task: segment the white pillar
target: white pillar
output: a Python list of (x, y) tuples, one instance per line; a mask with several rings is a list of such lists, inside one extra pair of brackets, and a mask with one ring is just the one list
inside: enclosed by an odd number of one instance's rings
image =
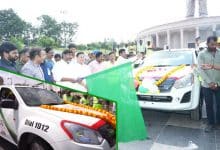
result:
[(167, 45), (169, 48), (170, 49), (171, 48), (170, 41), (170, 32), (171, 31), (167, 30)]
[[(198, 40), (195, 40), (195, 48), (198, 50), (199, 49), (200, 39), (196, 39)], [(196, 34), (195, 39), (199, 37), (200, 37), (199, 29), (198, 25), (195, 29), (196, 30)]]
[(199, 28), (200, 27), (196, 27), (196, 37), (194, 38), (200, 37)]
[(213, 24), (212, 27), (213, 34), (216, 34), (216, 24)]
[(180, 48), (184, 48), (184, 30), (182, 29), (180, 29)]
[(160, 45), (159, 40), (159, 36), (157, 32), (156, 34), (156, 47), (159, 47), (159, 43)]

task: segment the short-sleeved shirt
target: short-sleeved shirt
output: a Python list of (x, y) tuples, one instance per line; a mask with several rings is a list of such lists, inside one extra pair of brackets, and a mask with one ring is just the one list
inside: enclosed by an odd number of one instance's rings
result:
[(29, 76), (43, 80), (45, 80), (43, 71), (40, 65), (38, 64), (32, 63), (34, 62), (30, 60), (22, 67), (21, 72), (21, 73)]
[(11, 71), (18, 73), (19, 72), (16, 66), (16, 62), (12, 61), (9, 61), (5, 59), (0, 59), (0, 67), (8, 70)]

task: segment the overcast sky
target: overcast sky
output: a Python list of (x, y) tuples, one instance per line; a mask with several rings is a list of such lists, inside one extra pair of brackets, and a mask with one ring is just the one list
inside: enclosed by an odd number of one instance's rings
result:
[[(0, 9), (5, 9), (12, 8), (25, 20), (34, 24), (38, 24), (36, 18), (41, 15), (44, 14), (50, 15), (60, 21), (64, 20), (74, 22), (78, 22), (79, 26), (79, 30), (76, 37), (76, 43), (85, 43), (102, 40), (105, 38), (113, 38), (119, 41), (126, 41), (135, 37), (138, 32), (148, 27), (182, 19), (185, 17), (186, 0), (0, 0)], [(208, 10), (210, 16), (216, 16), (220, 15), (220, 0), (208, 0)]]

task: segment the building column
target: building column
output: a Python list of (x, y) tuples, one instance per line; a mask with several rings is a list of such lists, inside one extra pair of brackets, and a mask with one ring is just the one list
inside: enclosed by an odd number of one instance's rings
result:
[(156, 34), (156, 47), (159, 47), (159, 43), (160, 45), (159, 40), (159, 36), (157, 32)]
[(184, 30), (182, 29), (180, 29), (180, 48), (184, 48)]
[(216, 35), (216, 24), (214, 24), (213, 26), (212, 24), (212, 29), (213, 35)]
[(171, 48), (170, 45), (171, 47), (170, 42), (170, 32), (171, 31), (167, 30), (167, 45), (169, 49)]
[(171, 48), (170, 41), (170, 32), (171, 31), (167, 30), (167, 45), (169, 49)]
[(199, 48), (199, 45), (201, 40), (200, 37), (199, 28), (198, 25), (195, 29), (196, 33), (195, 40), (195, 47), (198, 51)]
[(200, 27), (196, 27), (196, 37), (194, 38), (196, 38), (200, 37), (199, 28)]

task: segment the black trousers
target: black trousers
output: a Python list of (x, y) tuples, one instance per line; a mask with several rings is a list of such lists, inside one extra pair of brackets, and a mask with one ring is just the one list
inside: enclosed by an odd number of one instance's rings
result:
[[(220, 88), (219, 86), (217, 90), (211, 90), (213, 89), (203, 87), (202, 90), (206, 105), (206, 109), (208, 121), (208, 123), (212, 125), (217, 124), (219, 124), (220, 122)], [(215, 115), (214, 106), (214, 98), (215, 96), (216, 104), (215, 102), (216, 106), (216, 113)], [(216, 119), (215, 121), (215, 117), (216, 115)]]

